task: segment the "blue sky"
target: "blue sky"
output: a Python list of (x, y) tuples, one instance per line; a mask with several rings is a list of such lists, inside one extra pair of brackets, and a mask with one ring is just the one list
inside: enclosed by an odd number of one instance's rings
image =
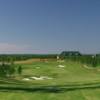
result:
[(64, 50), (77, 50), (83, 53), (99, 53), (100, 51), (100, 44), (99, 46), (100, 40), (100, 0), (0, 0), (0, 53), (59, 53)]

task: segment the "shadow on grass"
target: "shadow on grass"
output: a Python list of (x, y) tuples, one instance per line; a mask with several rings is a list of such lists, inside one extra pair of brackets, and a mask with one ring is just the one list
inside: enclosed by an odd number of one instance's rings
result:
[(85, 84), (81, 85), (65, 85), (51, 86), (47, 86), (33, 87), (30, 88), (26, 87), (20, 87), (22, 86), (18, 87), (14, 87), (8, 86), (9, 87), (5, 86), (0, 86), (0, 91), (3, 92), (16, 91), (16, 92), (19, 91), (31, 92), (35, 92), (50, 93), (59, 93), (63, 92), (74, 91), (84, 89), (95, 89), (100, 88), (100, 84)]

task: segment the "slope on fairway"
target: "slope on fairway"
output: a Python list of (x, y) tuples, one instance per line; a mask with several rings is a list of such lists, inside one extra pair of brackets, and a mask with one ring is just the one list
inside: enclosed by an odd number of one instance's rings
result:
[[(100, 72), (96, 69), (90, 69), (92, 70), (84, 68), (84, 66), (82, 64), (69, 61), (65, 62), (54, 62), (56, 61), (52, 62), (50, 61), (48, 62), (34, 62), (31, 64), (25, 64), (21, 65), (23, 66), (23, 76), (49, 76), (53, 78), (52, 80), (47, 80), (41, 81), (41, 85), (42, 83), (47, 84), (66, 84), (72, 82), (76, 83), (79, 82), (79, 83), (82, 82), (93, 82), (97, 81), (95, 82), (99, 81), (100, 77)], [(61, 65), (66, 66), (62, 68), (61, 68), (58, 66)], [(32, 82), (37, 82), (39, 81), (35, 81), (35, 80)], [(40, 81), (39, 82), (40, 84)]]

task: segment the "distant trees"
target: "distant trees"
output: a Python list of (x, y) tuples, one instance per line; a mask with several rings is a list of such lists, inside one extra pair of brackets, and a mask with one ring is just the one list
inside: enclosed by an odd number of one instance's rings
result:
[(50, 59), (48, 58), (52, 59), (56, 59), (56, 58), (58, 54), (6, 54), (8, 55), (1, 54), (0, 57), (0, 61), (7, 61), (7, 62), (11, 61), (12, 58), (14, 62), (15, 61), (18, 61), (30, 59), (34, 58), (45, 59)]
[(63, 51), (60, 55), (61, 58), (72, 57), (82, 56), (80, 55), (82, 54), (78, 51)]
[(1, 64), (0, 67), (0, 77), (13, 77), (15, 74), (22, 75), (22, 66), (16, 66), (13, 64), (14, 65), (8, 64)]
[(93, 67), (95, 67), (99, 64), (98, 63), (96, 56), (92, 56), (92, 62), (91, 62)]
[(2, 57), (1, 61), (0, 62), (0, 77), (12, 77), (16, 74), (14, 73), (18, 73), (20, 76), (22, 73), (22, 67), (20, 66), (17, 67), (14, 63), (14, 59), (11, 57), (9, 57), (5, 58), (7, 57)]
[(81, 62), (81, 63), (89, 65), (93, 67), (95, 67), (99, 65), (100, 65), (100, 56), (92, 55), (83, 55), (78, 52), (71, 51), (73, 52), (69, 51), (63, 51), (60, 55), (61, 60), (62, 59), (69, 60), (77, 62)]
[(17, 71), (20, 76), (22, 73), (22, 66), (18, 66)]
[(0, 76), (5, 77), (9, 77), (13, 75), (14, 75), (15, 71), (15, 66), (14, 66), (10, 64), (4, 64), (4, 63), (0, 65)]

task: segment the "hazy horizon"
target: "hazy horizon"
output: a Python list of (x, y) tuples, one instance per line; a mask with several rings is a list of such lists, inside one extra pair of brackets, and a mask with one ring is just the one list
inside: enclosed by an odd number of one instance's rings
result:
[(82, 53), (90, 53), (88, 54), (95, 53), (100, 53), (100, 44), (99, 46), (100, 40), (100, 1), (98, 0), (0, 0), (0, 54), (28, 53), (37, 54), (44, 54), (49, 53), (53, 54), (55, 53), (59, 53), (63, 51), (79, 51)]

